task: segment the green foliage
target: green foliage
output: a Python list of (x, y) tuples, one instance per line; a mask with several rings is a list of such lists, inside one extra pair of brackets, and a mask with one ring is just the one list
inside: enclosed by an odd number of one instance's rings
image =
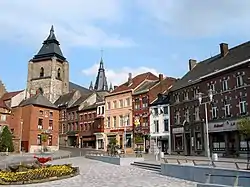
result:
[(142, 144), (143, 142), (143, 136), (141, 135), (136, 135), (135, 138), (134, 142), (135, 140), (135, 144)]
[(8, 127), (6, 126), (4, 126), (1, 133), (0, 138), (0, 152), (4, 152), (8, 151), (9, 152), (13, 152), (14, 150), (14, 148), (12, 138), (12, 134)]
[(241, 133), (242, 134), (248, 139), (250, 139), (250, 118), (248, 117), (244, 118), (243, 118), (238, 122), (238, 126), (239, 130)]
[(48, 135), (46, 134), (41, 134), (41, 141), (45, 143), (46, 142), (48, 141)]
[(117, 145), (118, 141), (117, 142), (116, 138), (112, 138), (109, 140), (109, 144), (114, 146)]

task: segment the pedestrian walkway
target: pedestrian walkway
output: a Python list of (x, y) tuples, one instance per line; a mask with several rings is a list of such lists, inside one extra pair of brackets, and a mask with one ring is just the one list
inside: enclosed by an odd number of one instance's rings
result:
[[(209, 160), (208, 157), (202, 156), (190, 156), (172, 155), (165, 155), (165, 157), (164, 157), (167, 161), (168, 163), (175, 164), (180, 164), (177, 162), (179, 162), (184, 165), (194, 165), (193, 162), (194, 159), (195, 164), (200, 165), (207, 165), (209, 164)], [(224, 168), (237, 169), (235, 162), (237, 162), (238, 167), (241, 169), (246, 169), (247, 167), (247, 160), (242, 158), (228, 158), (220, 157), (219, 156), (218, 161), (214, 161), (215, 166), (218, 168)], [(145, 162), (154, 163), (165, 163), (164, 159), (159, 159), (157, 162), (155, 156), (156, 155), (150, 154), (144, 154)]]
[[(30, 186), (45, 187), (49, 186), (58, 187), (56, 186), (65, 187), (100, 187), (195, 187), (195, 183), (164, 176), (162, 176), (158, 173), (153, 172), (141, 169), (131, 166), (119, 166), (105, 163), (97, 161), (91, 160), (81, 157), (77, 157), (73, 158), (56, 160), (51, 163), (58, 164), (71, 163), (75, 166), (80, 167), (80, 175), (75, 177), (63, 180), (48, 182), (49, 183), (34, 184), (28, 185)], [(18, 186), (23, 187), (27, 185), (20, 185)]]

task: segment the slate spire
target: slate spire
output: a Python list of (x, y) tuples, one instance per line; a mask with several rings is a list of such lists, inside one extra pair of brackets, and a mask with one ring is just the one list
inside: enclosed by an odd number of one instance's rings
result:
[(49, 35), (47, 38), (43, 43), (43, 45), (37, 54), (37, 55), (34, 56), (33, 61), (35, 61), (44, 60), (52, 57), (56, 57), (61, 60), (63, 61), (67, 58), (64, 57), (62, 52), (59, 46), (60, 44), (58, 40), (56, 38), (53, 25), (52, 24)]
[(108, 89), (107, 78), (106, 78), (104, 66), (103, 60), (101, 57), (98, 73), (96, 79), (96, 80), (94, 88), (95, 91), (108, 91)]
[(90, 83), (89, 90), (93, 90), (93, 82), (91, 81)]

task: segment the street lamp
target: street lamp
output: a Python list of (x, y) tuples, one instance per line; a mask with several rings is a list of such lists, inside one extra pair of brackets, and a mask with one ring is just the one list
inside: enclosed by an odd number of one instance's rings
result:
[(22, 153), (22, 139), (23, 125), (23, 121), (21, 118), (20, 125), (20, 136), (19, 149), (20, 153)]
[(207, 106), (208, 108), (207, 104), (212, 102), (213, 100), (213, 93), (211, 89), (208, 92), (209, 101), (207, 101), (203, 103), (202, 102), (202, 97), (203, 93), (198, 93), (198, 97), (199, 103), (200, 105), (204, 104), (205, 112), (205, 118), (206, 134), (206, 144), (207, 152), (207, 156), (210, 162), (211, 165), (211, 156), (209, 142), (208, 124), (208, 111)]
[(128, 123), (128, 115), (130, 114), (124, 116), (124, 153), (126, 156), (126, 143), (127, 145), (126, 136), (126, 132), (127, 128), (126, 130), (127, 127), (126, 127)]

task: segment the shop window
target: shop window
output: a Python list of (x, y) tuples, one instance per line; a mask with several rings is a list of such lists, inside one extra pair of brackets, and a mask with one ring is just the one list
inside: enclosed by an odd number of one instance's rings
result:
[(175, 135), (174, 140), (175, 145), (174, 146), (176, 151), (181, 150), (183, 150), (183, 137), (181, 133), (181, 135), (179, 134), (180, 135)]
[(202, 137), (200, 132), (196, 132), (195, 135), (195, 142), (196, 146), (195, 144), (196, 150), (202, 150), (203, 146), (202, 148)]
[(126, 134), (126, 148), (131, 148), (132, 142), (131, 143), (132, 139), (132, 138), (131, 134)]
[(225, 143), (224, 134), (222, 133), (216, 133), (216, 135), (214, 135), (212, 140), (213, 144), (213, 151), (225, 151)]

